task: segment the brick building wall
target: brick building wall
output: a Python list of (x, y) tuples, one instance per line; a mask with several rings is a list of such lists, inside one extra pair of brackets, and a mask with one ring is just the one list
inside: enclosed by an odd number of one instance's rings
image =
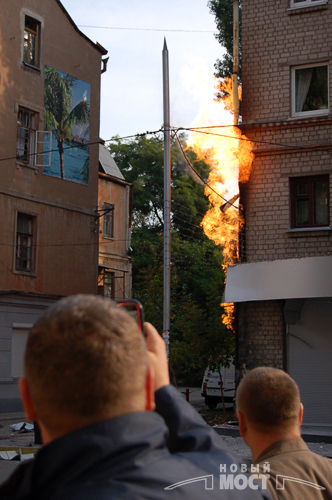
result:
[(237, 338), (238, 346), (238, 360), (239, 364), (242, 369), (251, 369), (257, 366), (271, 366), (282, 369), (285, 365), (284, 354), (284, 330), (283, 307), (283, 301), (261, 301), (257, 302), (248, 302), (239, 304), (237, 308), (237, 328), (238, 334)]
[[(317, 1), (301, 7), (293, 8), (290, 0), (260, 0), (252, 1), (242, 0), (242, 131), (252, 142), (255, 155), (249, 182), (240, 185), (240, 202), (244, 209), (245, 225), (240, 243), (240, 262), (255, 262), (332, 255), (331, 227), (293, 229), (291, 222), (291, 206), (290, 187), (292, 179), (313, 175), (328, 175), (330, 201), (332, 198), (332, 189), (330, 175), (332, 171), (332, 119), (329, 109), (309, 116), (296, 115), (292, 98), (294, 73), (296, 66), (317, 65), (326, 65), (330, 74), (332, 54), (332, 2)], [(237, 335), (239, 364), (249, 369), (262, 364), (286, 369), (286, 355), (285, 326), (283, 314), (284, 300), (237, 303)], [(332, 81), (331, 76), (328, 80), (328, 91), (331, 99)], [(328, 209), (330, 226), (332, 217), (331, 202)]]
[[(242, 72), (243, 94), (242, 110), (243, 122), (264, 122), (286, 120), (290, 117), (290, 67), (299, 64), (304, 64), (311, 61), (325, 61), (331, 57), (332, 26), (331, 3), (315, 5), (307, 8), (290, 9), (290, 0), (242, 0)], [(330, 79), (330, 90), (332, 84)]]

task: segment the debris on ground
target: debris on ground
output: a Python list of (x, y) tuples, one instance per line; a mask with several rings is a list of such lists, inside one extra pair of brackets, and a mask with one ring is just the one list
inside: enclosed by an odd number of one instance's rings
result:
[(26, 433), (31, 432), (34, 430), (34, 425), (26, 422), (21, 422), (19, 423), (10, 425), (10, 428), (16, 432), (22, 433)]

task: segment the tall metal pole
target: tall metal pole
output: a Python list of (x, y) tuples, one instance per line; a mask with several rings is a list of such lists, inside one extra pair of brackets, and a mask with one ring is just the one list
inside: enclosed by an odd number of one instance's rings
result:
[(171, 203), (171, 172), (170, 161), (171, 157), (170, 148), (170, 112), (169, 89), (169, 70), (168, 51), (166, 41), (164, 38), (163, 57), (163, 105), (164, 127), (164, 297), (163, 326), (164, 338), (166, 345), (167, 357), (169, 360), (169, 347), (170, 325), (170, 268), (171, 246), (171, 223), (170, 219)]

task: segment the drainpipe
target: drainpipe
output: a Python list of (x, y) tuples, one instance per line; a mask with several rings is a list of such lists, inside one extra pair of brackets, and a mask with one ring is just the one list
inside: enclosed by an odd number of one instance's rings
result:
[(239, 117), (239, 109), (238, 86), (239, 62), (239, 0), (233, 0), (233, 63), (232, 86), (233, 92), (234, 114), (234, 125), (238, 125)]

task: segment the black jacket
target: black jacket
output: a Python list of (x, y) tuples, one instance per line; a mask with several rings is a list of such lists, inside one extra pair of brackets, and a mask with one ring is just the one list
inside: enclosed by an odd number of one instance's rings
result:
[[(34, 460), (21, 464), (12, 475), (0, 488), (0, 499), (31, 500), (106, 500), (128, 499), (174, 500), (181, 499), (200, 500), (204, 499), (251, 500), (267, 498), (262, 492), (248, 488), (243, 490), (231, 489), (220, 491), (219, 486), (220, 464), (225, 465), (238, 464), (238, 457), (229, 451), (221, 439), (203, 420), (172, 386), (167, 386), (156, 392), (156, 412), (137, 412), (100, 422), (63, 436), (40, 449)], [(169, 485), (203, 476), (207, 476), (198, 481), (164, 490)]]

